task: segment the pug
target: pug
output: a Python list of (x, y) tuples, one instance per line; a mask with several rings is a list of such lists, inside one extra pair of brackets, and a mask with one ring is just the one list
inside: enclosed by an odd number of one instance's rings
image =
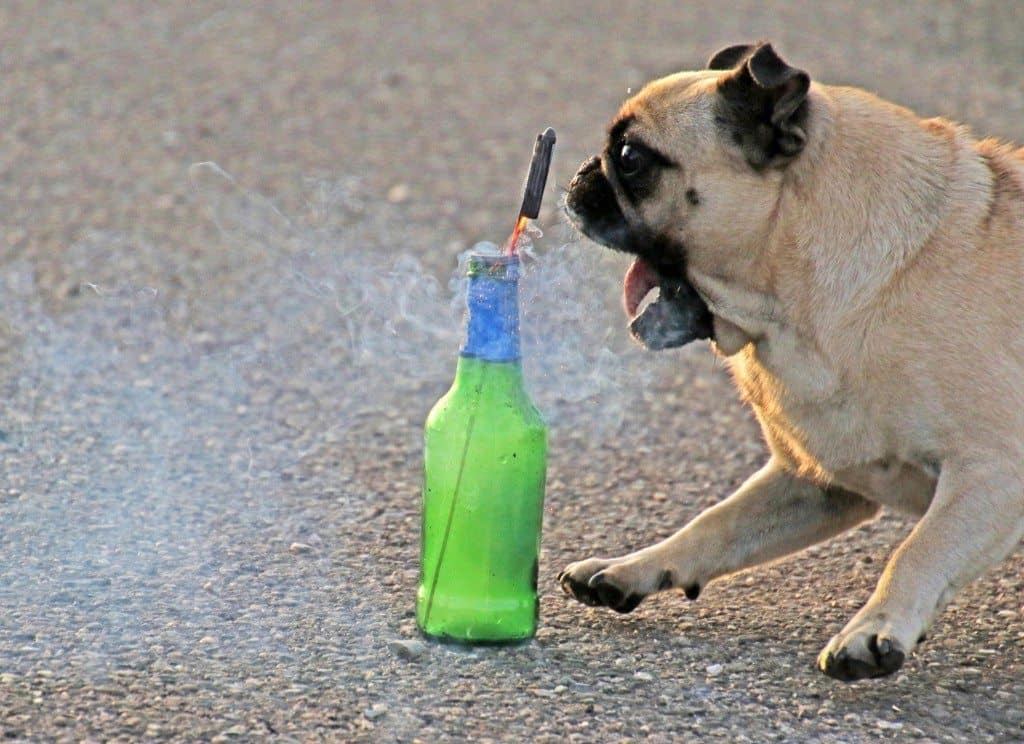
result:
[[(960, 588), (1015, 550), (1024, 531), (1024, 151), (991, 139), (975, 140), (966, 128), (942, 119), (925, 119), (860, 89), (819, 84), (781, 58), (768, 42), (728, 47), (713, 56), (704, 70), (678, 73), (652, 82), (625, 103), (609, 129), (605, 151), (582, 164), (568, 191), (565, 208), (572, 222), (593, 241), (635, 256), (624, 280), (623, 302), (637, 339), (656, 350), (710, 337), (760, 424), (771, 456), (736, 492), (660, 543), (617, 558), (591, 558), (570, 564), (558, 577), (563, 590), (583, 603), (628, 613), (652, 593), (680, 588), (692, 600), (714, 579), (777, 559), (852, 528), (887, 506), (918, 518), (910, 536), (895, 550), (869, 600), (819, 654), (818, 667), (833, 678), (849, 681), (892, 674), (923, 639), (932, 621)], [(661, 296), (640, 312), (644, 298), (657, 287)]]

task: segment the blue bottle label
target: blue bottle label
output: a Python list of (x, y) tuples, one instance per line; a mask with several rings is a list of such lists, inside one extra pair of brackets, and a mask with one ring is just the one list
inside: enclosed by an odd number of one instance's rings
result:
[(518, 265), (510, 265), (506, 256), (500, 266), (495, 266), (496, 271), (488, 271), (486, 265), (478, 271), (471, 270), (467, 294), (468, 321), (466, 342), (461, 351), (462, 355), (493, 362), (509, 362), (520, 360), (518, 304)]

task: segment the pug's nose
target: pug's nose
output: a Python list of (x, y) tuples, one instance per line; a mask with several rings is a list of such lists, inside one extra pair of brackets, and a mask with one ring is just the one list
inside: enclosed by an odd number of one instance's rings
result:
[(580, 167), (574, 177), (570, 185), (570, 189), (577, 185), (580, 180), (601, 167), (601, 159), (597, 156), (592, 156), (585, 161)]

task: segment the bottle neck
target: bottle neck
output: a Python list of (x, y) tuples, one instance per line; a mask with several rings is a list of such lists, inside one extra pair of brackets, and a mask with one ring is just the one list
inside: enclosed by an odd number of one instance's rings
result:
[(480, 273), (470, 275), (467, 296), (468, 323), (466, 341), (461, 351), (462, 357), (470, 357), (490, 362), (514, 362), (520, 359), (517, 275), (513, 273), (498, 276)]
[(527, 397), (521, 365), (519, 360), (497, 363), (477, 357), (460, 355), (457, 364), (452, 388), (462, 395), (473, 395), (479, 404), (481, 399), (474, 396), (484, 395), (493, 404), (500, 402), (507, 402), (520, 396)]

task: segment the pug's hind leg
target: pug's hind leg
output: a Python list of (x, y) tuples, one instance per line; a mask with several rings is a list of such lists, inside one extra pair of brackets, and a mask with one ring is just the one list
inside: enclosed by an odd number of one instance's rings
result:
[(677, 533), (662, 542), (623, 557), (608, 559), (593, 558), (571, 564), (557, 577), (564, 591), (584, 604), (609, 607), (620, 612), (630, 612), (649, 594), (673, 588), (682, 588), (690, 599), (695, 599), (706, 584), (716, 578), (787, 555), (837, 534), (873, 516), (879, 508), (876, 504), (854, 493), (836, 488), (824, 488), (790, 474), (774, 458), (727, 499), (702, 513)]
[(869, 601), (819, 655), (819, 668), (830, 676), (845, 681), (888, 675), (897, 670), (921, 639), (936, 616), (960, 588), (1007, 555), (1017, 546), (1024, 534), (1024, 474), (1017, 472), (1019, 456), (1008, 454), (1004, 457), (943, 464), (934, 497), (925, 515), (891, 557)]

